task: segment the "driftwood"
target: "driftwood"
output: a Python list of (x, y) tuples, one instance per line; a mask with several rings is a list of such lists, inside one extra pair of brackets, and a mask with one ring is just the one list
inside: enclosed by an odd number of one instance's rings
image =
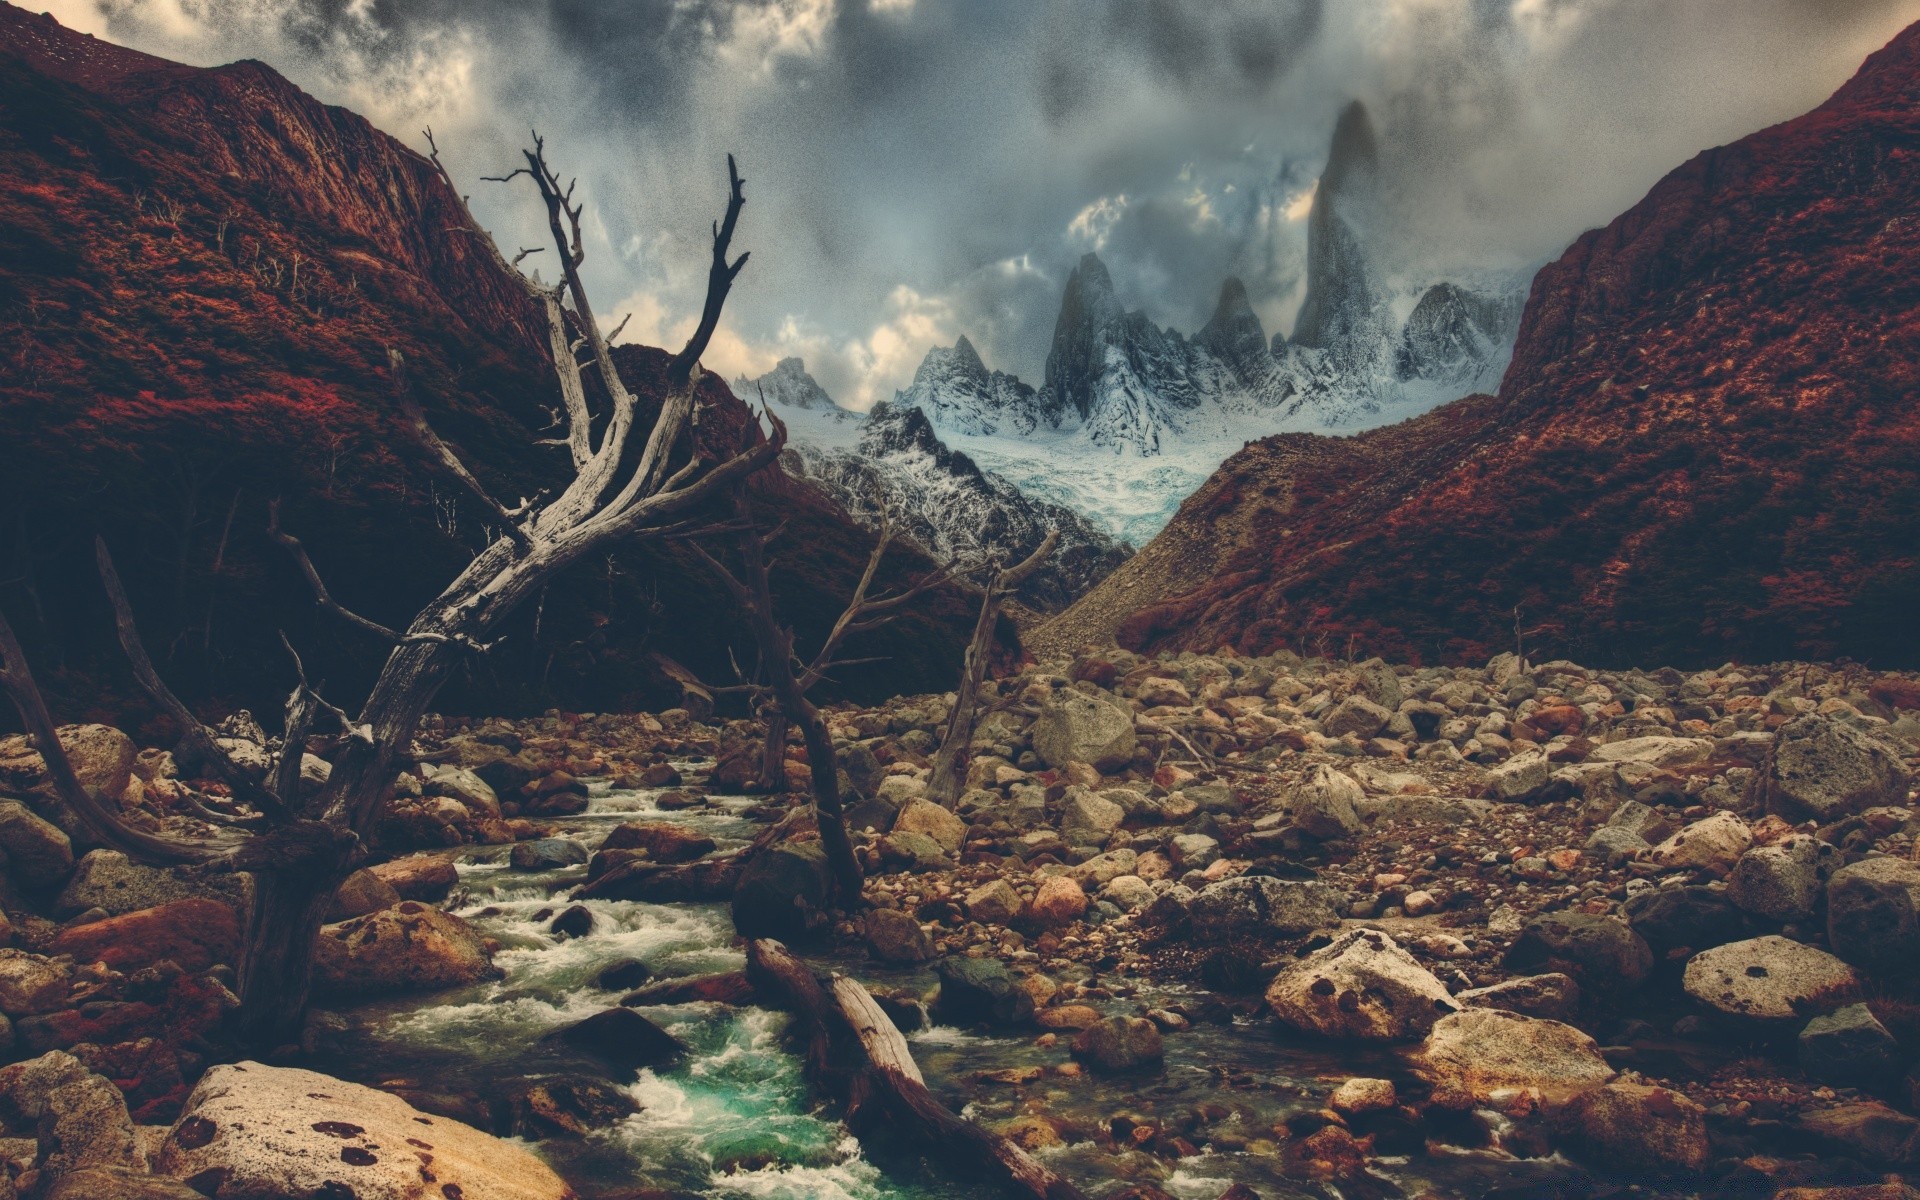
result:
[(1085, 1200), (1084, 1194), (1009, 1140), (953, 1113), (929, 1091), (904, 1036), (861, 984), (845, 976), (833, 975), (829, 988), (823, 987), (812, 971), (776, 940), (756, 939), (749, 942), (747, 976), (764, 1002), (793, 1013), (807, 1042), (806, 1062), (811, 1079), (846, 1102), (848, 1123), (856, 1129), (882, 1129), (924, 1151), (948, 1159), (970, 1172), (986, 1172), (1014, 1195), (1046, 1200)]

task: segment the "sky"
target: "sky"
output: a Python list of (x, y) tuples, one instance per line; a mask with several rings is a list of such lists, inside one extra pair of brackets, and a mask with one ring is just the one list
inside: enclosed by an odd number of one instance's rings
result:
[(1813, 108), (1920, 11), (1920, 0), (50, 0), (63, 24), (199, 66), (257, 57), (325, 101), (350, 106), (417, 149), (431, 125), (452, 173), (507, 251), (544, 242), (544, 218), (530, 185), (481, 182), (513, 167), (533, 128), (588, 206), (586, 280), (605, 324), (629, 318), (624, 339), (679, 346), (703, 300), (709, 226), (725, 204), (725, 154), (737, 154), (748, 197), (735, 247), (752, 251), (705, 364), (731, 378), (797, 354), (836, 400), (862, 410), (906, 384), (928, 348), (968, 335), (989, 364), (1039, 383), (1066, 273), (1084, 252), (1100, 253), (1125, 305), (1189, 333), (1205, 321), (1226, 275), (1239, 275), (1270, 333), (1289, 328), (1304, 285), (1306, 213), (1336, 115), (1352, 99), (1366, 102), (1378, 127), (1389, 214), (1370, 249), (1403, 282), (1530, 270), (1633, 204), (1662, 175), (1698, 152)]

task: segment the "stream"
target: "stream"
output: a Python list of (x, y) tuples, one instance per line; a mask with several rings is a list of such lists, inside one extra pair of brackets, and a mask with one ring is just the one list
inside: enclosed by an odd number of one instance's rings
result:
[[(701, 1003), (639, 1009), (692, 1051), (670, 1067), (623, 1076), (545, 1036), (617, 1004), (626, 989), (602, 990), (596, 979), (610, 965), (640, 959), (658, 980), (741, 968), (745, 960), (725, 905), (584, 900), (596, 919), (590, 934), (561, 939), (546, 930), (587, 867), (534, 873), (510, 869), (507, 845), (464, 849), (454, 911), (501, 944), (495, 960), (505, 977), (464, 989), (364, 1003), (341, 1011), (348, 1024), (316, 1068), (360, 1082), (445, 1096), (489, 1098), (519, 1078), (589, 1075), (623, 1088), (640, 1109), (577, 1138), (546, 1138), (536, 1148), (588, 1200), (614, 1200), (650, 1190), (722, 1200), (988, 1200), (998, 1189), (957, 1179), (953, 1168), (861, 1146), (829, 1107), (814, 1102), (786, 1037), (787, 1015), (769, 1009)], [(1067, 1037), (1043, 1049), (1031, 1034), (1002, 1036), (935, 1025), (908, 1036), (933, 1092), (967, 1114), (994, 1124), (1026, 1112), (1044, 1112), (1072, 1130), (1098, 1130), (1122, 1114), (1178, 1131), (1193, 1113), (1206, 1113), (1204, 1151), (1173, 1161), (1084, 1139), (1038, 1152), (1040, 1158), (1095, 1198), (1146, 1181), (1184, 1200), (1214, 1200), (1236, 1182), (1268, 1199), (1340, 1196), (1343, 1192), (1283, 1175), (1272, 1127), (1292, 1115), (1320, 1109), (1330, 1089), (1353, 1074), (1393, 1074), (1391, 1060), (1280, 1036), (1268, 1020), (1240, 1020), (1200, 1025), (1167, 1036), (1164, 1070), (1140, 1077), (1046, 1075), (1022, 1085), (984, 1081), (980, 1075), (1068, 1062)], [(1517, 1161), (1495, 1151), (1380, 1159), (1388, 1194), (1460, 1197), (1550, 1195), (1575, 1172), (1559, 1159)], [(712, 796), (694, 809), (661, 810), (651, 790), (610, 791), (598, 786), (583, 814), (553, 820), (558, 833), (592, 849), (621, 823), (639, 819), (683, 824), (714, 839), (722, 851), (746, 843), (761, 826), (746, 815), (757, 798)], [(875, 985), (930, 994), (937, 980), (930, 967), (882, 966), (857, 955), (813, 960)], [(1136, 980), (1137, 994), (1101, 1005), (1118, 1015), (1201, 997)]]

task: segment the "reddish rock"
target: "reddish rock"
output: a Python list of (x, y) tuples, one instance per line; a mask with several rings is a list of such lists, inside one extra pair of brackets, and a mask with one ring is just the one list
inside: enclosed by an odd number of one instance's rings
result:
[(392, 888), (402, 900), (436, 902), (446, 897), (458, 882), (458, 872), (451, 859), (440, 855), (425, 854), (410, 856), (371, 866), (366, 870)]
[(101, 962), (126, 973), (169, 959), (189, 971), (202, 970), (217, 963), (236, 963), (242, 930), (238, 915), (230, 905), (209, 899), (190, 898), (62, 930), (50, 946), (51, 953), (72, 955), (76, 962)]
[(1069, 876), (1060, 875), (1043, 879), (1028, 906), (1028, 915), (1035, 925), (1045, 928), (1058, 928), (1078, 920), (1085, 911), (1088, 903), (1085, 893), (1080, 884)]
[(684, 826), (668, 822), (631, 822), (615, 828), (602, 843), (601, 851), (642, 850), (655, 862), (668, 863), (687, 862), (713, 852), (716, 844), (712, 839)]

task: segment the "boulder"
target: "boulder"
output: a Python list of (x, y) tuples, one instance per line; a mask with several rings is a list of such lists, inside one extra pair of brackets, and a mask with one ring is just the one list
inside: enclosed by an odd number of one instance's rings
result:
[(1644, 939), (1656, 956), (1663, 956), (1676, 949), (1702, 950), (1742, 938), (1746, 932), (1744, 915), (1723, 893), (1703, 886), (1657, 888), (1631, 896), (1622, 907), (1632, 929)]
[[(358, 1200), (421, 1200), (460, 1196), (475, 1200), (571, 1200), (573, 1193), (557, 1174), (527, 1150), (450, 1119), (421, 1112), (391, 1094), (306, 1070), (271, 1067), (252, 1061), (212, 1067), (195, 1088), (157, 1157), (156, 1170), (171, 1177), (217, 1186), (219, 1195), (241, 1197), (354, 1197)], [(431, 1175), (434, 1193), (423, 1192), (423, 1175)]]
[(1059, 768), (1074, 762), (1087, 763), (1102, 771), (1114, 771), (1129, 764), (1137, 744), (1132, 712), (1110, 701), (1075, 689), (1061, 693), (1044, 708), (1029, 731), (1034, 752), (1050, 767)]
[(73, 983), (72, 971), (67, 963), (16, 949), (0, 948), (0, 1014), (13, 1019), (53, 1012), (67, 1007)]
[(90, 1167), (144, 1168), (149, 1164), (121, 1091), (109, 1080), (88, 1070), (78, 1058), (58, 1050), (0, 1069), (0, 1113), (8, 1126), (37, 1132), (37, 1159), (44, 1178), (55, 1178)]
[(1745, 822), (1735, 814), (1723, 811), (1688, 825), (1653, 848), (1653, 859), (1662, 866), (1670, 868), (1705, 868), (1729, 871), (1752, 844), (1752, 837)]
[(549, 921), (547, 927), (549, 932), (560, 938), (582, 937), (591, 933), (596, 923), (594, 912), (584, 905), (575, 904), (567, 907)]
[(1839, 1007), (1857, 985), (1857, 978), (1845, 962), (1821, 950), (1773, 934), (1703, 950), (1688, 960), (1683, 973), (1683, 989), (1693, 999), (1723, 1014), (1763, 1021), (1784, 1021)]
[(1194, 935), (1203, 940), (1223, 940), (1251, 933), (1303, 934), (1337, 925), (1348, 907), (1342, 894), (1318, 880), (1284, 880), (1263, 875), (1237, 877), (1210, 884), (1188, 902), (1185, 912)]
[(686, 1051), (685, 1045), (630, 1007), (615, 1007), (600, 1012), (547, 1036), (629, 1072), (667, 1064), (679, 1059)]
[(881, 962), (916, 963), (930, 960), (935, 954), (932, 939), (912, 914), (896, 909), (877, 908), (868, 913), (864, 921), (864, 933), (870, 953)]
[(394, 889), (401, 899), (433, 903), (444, 899), (458, 883), (458, 870), (451, 859), (437, 855), (422, 854), (409, 856), (372, 866), (367, 869)]
[(21, 886), (33, 889), (53, 887), (63, 883), (72, 872), (75, 862), (70, 840), (65, 833), (17, 800), (0, 799), (0, 852), (4, 852), (3, 864), (10, 875)]
[(1708, 1163), (1711, 1151), (1703, 1108), (1685, 1096), (1664, 1088), (1615, 1081), (1576, 1095), (1567, 1106), (1566, 1119), (1582, 1156), (1614, 1173), (1661, 1176), (1699, 1171)]
[(1824, 714), (1807, 714), (1788, 722), (1777, 731), (1774, 742), (1750, 784), (1750, 794), (1765, 810), (1795, 821), (1810, 819), (1826, 823), (1874, 806), (1905, 804), (1908, 781), (1899, 750), (1887, 741), (1853, 725)]
[(1350, 777), (1325, 765), (1319, 765), (1295, 787), (1289, 801), (1291, 819), (1300, 830), (1312, 837), (1330, 839), (1346, 837), (1362, 827), (1357, 805), (1365, 798), (1364, 789)]
[(1802, 1112), (1797, 1125), (1804, 1132), (1829, 1143), (1847, 1154), (1878, 1165), (1902, 1167), (1920, 1165), (1920, 1120), (1878, 1102), (1864, 1101)]
[(1346, 698), (1327, 715), (1322, 724), (1330, 737), (1341, 737), (1350, 734), (1365, 739), (1373, 737), (1385, 727), (1393, 715), (1389, 709), (1362, 695), (1354, 695)]
[(1569, 1025), (1494, 1009), (1466, 1009), (1441, 1017), (1413, 1056), (1416, 1069), (1434, 1085), (1437, 1098), (1485, 1103), (1495, 1092), (1513, 1088), (1531, 1088), (1558, 1099), (1612, 1080), (1615, 1074), (1589, 1036)]
[(1562, 912), (1540, 915), (1527, 922), (1504, 958), (1508, 969), (1531, 972), (1558, 971), (1571, 975), (1589, 992), (1608, 993), (1637, 987), (1651, 971), (1654, 956), (1645, 941), (1626, 923), (1607, 916), (1575, 912)]
[(772, 937), (788, 941), (804, 937), (818, 926), (833, 887), (824, 848), (816, 841), (781, 843), (754, 854), (743, 869), (733, 896), (730, 912), (737, 932), (744, 937)]
[(589, 854), (585, 846), (569, 838), (550, 837), (516, 843), (510, 851), (509, 860), (511, 868), (517, 871), (534, 872), (561, 870), (588, 862)]
[(1133, 850), (1124, 848), (1103, 853), (1070, 868), (1069, 874), (1084, 887), (1098, 888), (1114, 878), (1135, 873), (1139, 863), (1139, 855)]
[(1651, 850), (1651, 846), (1639, 835), (1628, 829), (1610, 825), (1603, 825), (1592, 833), (1583, 845), (1583, 853), (1602, 863), (1610, 865)]
[(502, 815), (500, 802), (494, 789), (474, 771), (455, 766), (440, 768), (427, 778), (424, 789), (426, 795), (451, 797), (464, 805), (477, 817), (499, 819)]
[(1205, 834), (1196, 833), (1177, 834), (1168, 841), (1168, 851), (1173, 863), (1183, 870), (1203, 870), (1220, 858), (1220, 845), (1216, 839)]
[(1460, 1007), (1492, 1008), (1544, 1019), (1568, 1021), (1578, 1012), (1581, 990), (1573, 978), (1563, 973), (1551, 972), (1510, 979), (1485, 987), (1460, 991), (1455, 998)]
[(1920, 970), (1920, 864), (1887, 856), (1865, 859), (1834, 872), (1826, 888), (1828, 941), (1835, 953), (1850, 963), (1891, 975), (1908, 975)]
[(1875, 1017), (1866, 1004), (1855, 1003), (1814, 1019), (1799, 1033), (1797, 1044), (1800, 1065), (1810, 1081), (1831, 1086), (1870, 1088), (1890, 1082), (1900, 1075), (1904, 1061), (1897, 1041)]
[(1056, 875), (1042, 879), (1028, 908), (1030, 919), (1041, 928), (1059, 928), (1077, 921), (1085, 912), (1088, 902), (1085, 892), (1076, 880), (1066, 875)]
[(965, 842), (968, 829), (967, 823), (949, 809), (926, 799), (913, 799), (906, 802), (896, 816), (893, 827), (895, 833), (921, 833), (932, 839), (949, 856), (958, 855)]
[(1608, 763), (1631, 763), (1666, 768), (1704, 761), (1712, 753), (1714, 744), (1710, 739), (1670, 737), (1654, 735), (1633, 737), (1606, 743), (1596, 748), (1591, 757), (1596, 761)]
[(1375, 1112), (1390, 1111), (1398, 1106), (1398, 1098), (1394, 1084), (1388, 1079), (1356, 1077), (1344, 1081), (1330, 1096), (1328, 1106), (1343, 1117), (1351, 1118)]
[(1185, 685), (1178, 680), (1164, 677), (1150, 677), (1140, 682), (1135, 691), (1135, 697), (1142, 707), (1190, 707), (1193, 703), (1192, 697)]
[(1124, 911), (1133, 911), (1152, 903), (1156, 897), (1151, 885), (1141, 877), (1133, 875), (1124, 875), (1113, 878), (1100, 888), (1098, 895), (1101, 900), (1112, 903)]
[(339, 996), (360, 997), (391, 993), (427, 991), (470, 984), (496, 975), (485, 941), (463, 919), (416, 902), (406, 901), (387, 909), (322, 928), (315, 950), (316, 983), (323, 991)]
[(188, 971), (202, 971), (216, 964), (238, 963), (242, 924), (235, 910), (227, 904), (200, 898), (192, 898), (60, 930), (49, 946), (50, 953), (71, 955), (77, 963), (102, 963), (127, 974), (168, 959)]
[(1104, 846), (1125, 818), (1125, 811), (1118, 805), (1087, 789), (1075, 787), (1069, 789), (1061, 808), (1060, 825), (1061, 837), (1071, 846)]
[(1074, 1058), (1094, 1070), (1107, 1073), (1125, 1072), (1159, 1065), (1164, 1059), (1163, 1039), (1158, 1027), (1149, 1019), (1142, 1017), (1110, 1017), (1083, 1029), (1073, 1041), (1071, 1051)]
[(176, 900), (198, 897), (237, 900), (243, 885), (231, 877), (221, 879), (185, 876), (175, 870), (150, 867), (134, 862), (121, 852), (97, 848), (82, 856), (56, 902), (56, 909), (63, 914), (75, 914), (98, 908), (113, 916), (158, 907)]
[(717, 848), (714, 840), (684, 825), (669, 821), (649, 822), (636, 821), (623, 824), (611, 831), (600, 845), (601, 850), (631, 849), (644, 850), (652, 861), (663, 863), (689, 862), (713, 852)]
[(965, 908), (969, 919), (983, 923), (1003, 925), (1013, 920), (1023, 910), (1021, 897), (1005, 879), (996, 879), (969, 892), (965, 899)]
[[(114, 727), (96, 724), (60, 726), (56, 733), (76, 776), (83, 787), (96, 796), (118, 801), (127, 791), (132, 777), (137, 748), (129, 736)], [(44, 773), (44, 762), (37, 752), (31, 752), (31, 763), (37, 773)]]
[(395, 888), (379, 875), (368, 869), (359, 869), (348, 877), (337, 890), (325, 918), (330, 923), (368, 914), (401, 902), (403, 898)]
[(927, 834), (909, 831), (890, 833), (880, 840), (878, 847), (884, 859), (895, 868), (917, 872), (945, 870), (951, 868), (952, 862), (940, 844)]
[(1824, 895), (1830, 877), (1844, 862), (1839, 849), (1810, 835), (1796, 832), (1774, 843), (1752, 847), (1741, 856), (1727, 880), (1727, 899), (1744, 911), (1773, 921), (1805, 921), (1814, 915)]
[(1487, 773), (1484, 793), (1491, 799), (1515, 802), (1529, 799), (1549, 785), (1554, 767), (1546, 752), (1536, 749), (1528, 749), (1514, 755)]
[(1375, 1041), (1407, 1040), (1424, 1036), (1438, 1019), (1460, 1007), (1439, 981), (1383, 931), (1356, 928), (1340, 935), (1334, 941), (1281, 971), (1264, 994), (1276, 1017), (1298, 1031), (1328, 1037)]
[(1001, 961), (993, 959), (953, 956), (941, 960), (936, 968), (941, 984), (934, 1012), (941, 1022), (959, 1025), (1016, 1025), (1029, 1023), (1035, 1014), (1032, 995), (1017, 983)]

